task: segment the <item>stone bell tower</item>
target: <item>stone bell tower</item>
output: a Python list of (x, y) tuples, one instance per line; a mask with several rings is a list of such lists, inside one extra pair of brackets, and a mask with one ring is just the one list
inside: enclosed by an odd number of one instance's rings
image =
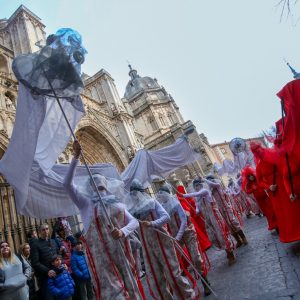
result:
[(130, 79), (127, 85), (123, 100), (127, 102), (130, 106), (135, 120), (135, 125), (145, 137), (145, 146), (150, 143), (158, 137), (164, 134), (177, 125), (183, 124), (184, 121), (179, 109), (171, 95), (167, 93), (164, 87), (159, 84), (156, 78), (147, 77), (141, 77), (129, 64), (129, 73)]
[(211, 161), (207, 155), (203, 140), (197, 131), (194, 125), (191, 121), (185, 121), (174, 99), (166, 90), (163, 86), (159, 84), (157, 79), (147, 76), (141, 77), (136, 70), (129, 64), (129, 73), (130, 79), (126, 87), (123, 102), (130, 106), (134, 119), (135, 126), (144, 136), (145, 148), (153, 150), (162, 148), (173, 143), (178, 137), (183, 135), (186, 131), (194, 131), (189, 136), (194, 148), (201, 153), (203, 159), (188, 167), (183, 170), (177, 172), (178, 178), (182, 178), (186, 176), (188, 172), (191, 176), (202, 175), (209, 172), (212, 165)]

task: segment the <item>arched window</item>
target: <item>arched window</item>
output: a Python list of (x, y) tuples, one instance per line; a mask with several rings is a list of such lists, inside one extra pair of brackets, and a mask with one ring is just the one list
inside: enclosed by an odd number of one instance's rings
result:
[(0, 55), (0, 72), (9, 73), (9, 71), (7, 62), (6, 58), (2, 55)]
[(164, 119), (162, 115), (159, 115), (159, 119), (162, 126), (165, 126), (166, 125)]
[(158, 129), (155, 119), (152, 117), (151, 116), (148, 120), (151, 127), (153, 131), (157, 130)]

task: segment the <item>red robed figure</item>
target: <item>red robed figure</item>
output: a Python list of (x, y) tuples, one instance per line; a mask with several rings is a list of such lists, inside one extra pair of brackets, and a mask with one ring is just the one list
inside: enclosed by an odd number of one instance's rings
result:
[[(300, 202), (298, 199), (295, 201), (291, 201), (290, 196), (291, 192), (290, 183), (288, 179), (288, 173), (286, 160), (282, 150), (281, 140), (281, 136), (279, 133), (275, 139), (273, 148), (265, 148), (260, 145), (255, 145), (250, 148), (257, 159), (263, 161), (265, 166), (262, 171), (262, 175), (257, 174), (257, 176), (264, 176), (266, 181), (269, 183), (277, 185), (277, 189), (275, 192), (271, 192), (271, 199), (278, 223), (280, 241), (286, 243), (300, 240), (300, 224), (299, 220), (300, 212)], [(295, 176), (293, 160), (290, 164), (293, 177), (294, 186), (299, 181)], [(280, 134), (281, 130), (281, 119), (276, 124), (277, 130)], [(271, 168), (273, 168), (273, 171), (271, 175)], [(276, 167), (275, 172), (274, 171), (274, 166)]]
[[(255, 198), (255, 199), (261, 210), (265, 216), (268, 222), (268, 229), (271, 230), (277, 228), (276, 216), (273, 209), (272, 204), (272, 203), (269, 197), (269, 193), (265, 188), (265, 186), (258, 181), (257, 178), (255, 169), (252, 168), (248, 166), (242, 170), (242, 187), (245, 192), (249, 194), (251, 194), (252, 193)], [(255, 179), (251, 180), (250, 181), (249, 177), (252, 175)]]
[(300, 162), (300, 123), (299, 119), (300, 113), (300, 79), (289, 82), (283, 88), (277, 95), (283, 103), (283, 105), (285, 116), (282, 121), (282, 150), (287, 152), (289, 155), (294, 156), (295, 161)]
[[(185, 211), (189, 212), (190, 218), (195, 228), (200, 246), (202, 251), (205, 251), (211, 247), (211, 241), (210, 241), (206, 232), (205, 227), (204, 219), (202, 215), (196, 215), (196, 211), (195, 202), (192, 198), (184, 198), (180, 196), (177, 193), (177, 197)], [(182, 194), (186, 193), (184, 186), (180, 185), (177, 187), (177, 191)]]

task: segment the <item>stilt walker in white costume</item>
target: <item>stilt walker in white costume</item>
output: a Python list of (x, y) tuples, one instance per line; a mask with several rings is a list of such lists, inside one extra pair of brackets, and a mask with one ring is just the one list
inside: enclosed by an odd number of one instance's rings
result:
[(88, 197), (77, 189), (72, 183), (76, 167), (78, 164), (81, 151), (79, 143), (76, 140), (73, 145), (74, 156), (64, 181), (64, 185), (70, 196), (79, 209), (84, 225), (85, 234), (82, 239), (86, 248), (87, 256), (97, 300), (115, 299), (117, 300), (130, 299), (142, 299), (140, 291), (136, 288), (137, 284), (133, 282), (134, 274), (130, 274), (123, 257), (120, 252), (120, 246), (116, 240), (120, 239), (127, 258), (129, 262), (133, 263), (129, 242), (126, 237), (138, 227), (138, 223), (120, 202), (122, 201), (111, 192), (108, 186), (108, 182), (105, 177), (98, 174), (93, 176), (93, 178), (113, 224), (114, 228), (110, 226), (99, 202), (99, 198), (95, 191)]
[[(168, 238), (168, 233), (165, 226), (170, 219), (168, 214), (158, 201), (150, 197), (144, 190), (142, 185), (138, 180), (134, 179), (130, 187), (130, 196), (127, 202), (128, 209), (134, 217), (140, 220), (139, 232), (142, 244), (146, 271), (146, 277), (152, 299), (169, 300), (174, 299), (173, 294), (180, 300), (195, 299), (195, 293), (188, 280), (180, 274), (182, 272), (171, 237)], [(157, 230), (162, 231), (161, 235)], [(172, 293), (169, 288), (171, 286)]]
[(204, 182), (203, 179), (195, 179), (193, 182), (193, 187), (196, 192), (185, 194), (181, 194), (179, 195), (185, 198), (196, 197), (196, 212), (198, 215), (201, 211), (205, 220), (205, 224), (208, 235), (211, 241), (217, 248), (225, 250), (227, 254), (228, 264), (231, 265), (235, 263), (236, 259), (233, 251), (234, 247), (230, 237), (229, 229), (222, 215), (219, 210), (218, 206), (216, 202), (212, 196), (210, 191), (203, 186)]
[(207, 273), (205, 265), (205, 260), (199, 244), (197, 240), (197, 235), (193, 224), (189, 221), (185, 212), (177, 198), (173, 197), (171, 194), (169, 187), (165, 184), (160, 188), (156, 197), (163, 207), (168, 213), (171, 219), (168, 223), (168, 230), (173, 237), (178, 241), (180, 245), (186, 247), (192, 262), (198, 271), (203, 277), (201, 280), (204, 288), (204, 292), (205, 296), (211, 295), (211, 292), (207, 285), (209, 283), (206, 277)]
[(204, 180), (209, 187), (213, 196), (217, 203), (220, 211), (226, 222), (231, 232), (231, 235), (235, 238), (236, 242), (236, 248), (240, 247), (240, 246), (249, 244), (242, 229), (242, 218), (234, 208), (232, 205), (231, 200), (232, 200), (230, 196), (226, 194), (219, 180), (213, 176), (209, 174)]
[(247, 218), (254, 216), (254, 214), (259, 214), (260, 210), (256, 203), (257, 202), (243, 191), (241, 185), (242, 181), (240, 176), (236, 181), (232, 178), (230, 178), (228, 185), (228, 189), (232, 197), (235, 202), (237, 210), (239, 211), (241, 215), (245, 214)]

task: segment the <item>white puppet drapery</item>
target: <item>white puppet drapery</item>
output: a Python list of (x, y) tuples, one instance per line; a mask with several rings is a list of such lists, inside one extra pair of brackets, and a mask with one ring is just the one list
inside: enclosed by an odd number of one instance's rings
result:
[[(25, 214), (28, 199), (30, 199), (31, 189), (34, 185), (38, 190), (42, 190), (46, 186), (36, 186), (36, 180), (37, 174), (48, 174), (58, 157), (66, 147), (71, 137), (70, 131), (54, 98), (50, 98), (46, 96), (41, 96), (33, 98), (31, 93), (24, 85), (20, 84), (19, 87), (18, 102), (16, 114), (16, 119), (11, 139), (8, 148), (0, 162), (0, 172), (13, 187), (15, 192), (17, 209), (20, 214)], [(61, 100), (63, 108), (72, 127), (75, 128), (83, 113), (75, 109), (70, 102)]]
[(125, 182), (125, 188), (129, 189), (130, 184), (133, 179), (137, 179), (143, 184), (144, 188), (148, 187), (151, 184), (153, 176), (166, 177), (177, 169), (192, 163), (202, 158), (200, 154), (194, 151), (191, 147), (186, 137), (181, 137), (176, 140), (175, 143), (161, 149), (153, 151), (142, 149), (137, 152), (134, 158), (121, 175), (121, 179)]

